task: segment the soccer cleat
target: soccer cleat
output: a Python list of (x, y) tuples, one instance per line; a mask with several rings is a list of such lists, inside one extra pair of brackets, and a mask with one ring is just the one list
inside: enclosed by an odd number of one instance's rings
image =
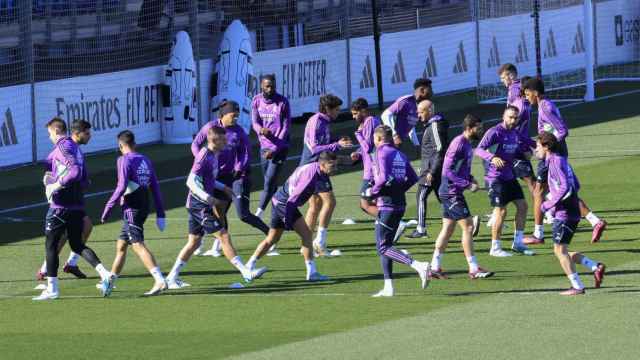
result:
[(559, 293), (560, 295), (567, 296), (584, 295), (585, 293), (585, 289), (580, 289), (570, 288), (570, 289), (563, 291)]
[(201, 245), (194, 251), (193, 255), (198, 256), (206, 256), (204, 251), (203, 250), (203, 245)]
[(545, 243), (544, 238), (539, 238), (535, 236), (531, 235), (533, 236), (528, 236), (523, 239), (523, 244), (526, 245), (541, 245)]
[(372, 298), (387, 297), (393, 297), (394, 295), (394, 291), (393, 289), (389, 290), (383, 289), (376, 293), (371, 296)]
[(470, 272), (468, 273), (469, 277), (471, 280), (482, 279), (491, 277), (496, 274), (495, 273), (484, 269), (479, 267), (477, 271), (475, 272)]
[(75, 276), (76, 278), (83, 279), (87, 278), (87, 276), (80, 270), (78, 266), (74, 266), (70, 265), (66, 262), (63, 268), (63, 272), (71, 274)]
[(114, 275), (110, 275), (109, 277), (100, 281), (99, 285), (101, 285), (99, 289), (103, 297), (107, 297), (110, 296), (113, 290), (116, 277)]
[(49, 292), (46, 288), (39, 296), (35, 297), (32, 298), (33, 301), (40, 301), (53, 300), (58, 298), (59, 296), (59, 292)]
[(266, 256), (279, 256), (280, 254), (277, 249), (276, 245), (275, 244), (271, 246), (266, 254)]
[(497, 257), (508, 257), (513, 256), (513, 254), (509, 252), (507, 252), (500, 248), (496, 249), (491, 249), (489, 253), (490, 256)]
[(166, 280), (167, 284), (167, 288), (171, 290), (181, 289), (186, 287), (190, 287), (191, 285), (185, 282), (178, 278), (174, 278), (176, 279), (168, 279)]
[(527, 256), (531, 256), (535, 255), (535, 252), (529, 249), (526, 245), (513, 243), (511, 248), (513, 252), (514, 252)]
[(252, 270), (247, 274), (246, 275), (248, 276), (243, 275), (243, 277), (244, 281), (248, 283), (252, 282), (252, 281), (260, 278), (263, 274), (267, 272), (267, 267), (263, 267), (256, 269)]
[(308, 274), (306, 280), (310, 282), (317, 282), (328, 281), (329, 279), (329, 277), (318, 272), (315, 272), (311, 274)]
[(221, 257), (222, 255), (222, 254), (219, 250), (215, 249), (210, 249), (202, 254), (201, 256), (207, 256), (216, 257)]
[(600, 288), (602, 282), (605, 274), (606, 269), (606, 265), (602, 263), (598, 263), (597, 267), (593, 274), (594, 276), (595, 284), (595, 288)]
[(155, 283), (153, 288), (143, 294), (143, 296), (154, 296), (158, 295), (163, 292), (163, 291), (168, 289), (168, 286), (166, 282), (167, 281), (160, 283)]
[(401, 220), (398, 225), (398, 227), (395, 235), (393, 241), (394, 244), (396, 244), (400, 238), (402, 236), (408, 225), (408, 223)]
[(416, 239), (419, 238), (426, 238), (428, 237), (428, 233), (426, 231), (422, 232), (417, 231), (419, 230), (414, 230), (411, 234), (406, 236), (408, 238)]
[(436, 279), (445, 280), (449, 278), (442, 268), (438, 268), (440, 269), (431, 269), (430, 274), (432, 279)]
[(325, 247), (318, 243), (319, 242), (314, 241), (313, 243), (314, 257), (325, 257), (329, 258), (332, 257), (331, 252), (332, 251)]
[(478, 215), (474, 215), (472, 219), (473, 227), (472, 236), (474, 237), (478, 235), (480, 228), (481, 219), (480, 218)]
[(418, 262), (416, 269), (420, 278), (421, 282), (421, 288), (424, 289), (428, 287), (431, 277), (431, 273), (430, 264), (427, 262)]
[(36, 280), (39, 281), (45, 281), (47, 277), (47, 273), (45, 272), (41, 272), (39, 269), (36, 273)]
[(602, 220), (600, 220), (594, 227), (592, 233), (592, 235), (591, 244), (599, 242), (601, 237), (603, 233), (606, 229), (608, 225), (606, 221)]

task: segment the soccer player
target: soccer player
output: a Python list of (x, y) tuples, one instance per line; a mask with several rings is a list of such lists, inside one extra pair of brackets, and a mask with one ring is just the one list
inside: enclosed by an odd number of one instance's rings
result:
[(530, 149), (533, 145), (532, 139), (521, 136), (515, 128), (518, 122), (518, 108), (508, 104), (503, 114), (503, 121), (486, 132), (475, 151), (476, 155), (489, 163), (485, 176), (489, 189), (488, 193), (495, 221), (491, 228), (492, 240), (490, 256), (502, 257), (511, 256), (512, 254), (503, 250), (501, 246), (501, 238), (504, 220), (507, 214), (506, 207), (512, 201), (516, 207), (515, 230), (512, 250), (525, 255), (533, 255), (533, 252), (524, 245), (523, 239), (527, 210), (527, 205), (521, 188), (513, 172), (513, 161), (520, 151), (530, 157)]
[(146, 156), (136, 152), (135, 134), (127, 129), (117, 135), (119, 150), (122, 154), (117, 161), (117, 186), (112, 195), (106, 204), (101, 217), (101, 222), (106, 223), (116, 203), (121, 204), (123, 217), (123, 226), (116, 244), (116, 255), (111, 270), (115, 281), (120, 274), (124, 266), (129, 244), (155, 280), (154, 286), (143, 295), (149, 296), (158, 294), (166, 289), (166, 282), (154, 257), (144, 242), (144, 225), (149, 213), (149, 198), (148, 194), (150, 189), (153, 196), (156, 210), (156, 225), (160, 231), (164, 231), (166, 225), (164, 209), (157, 179), (152, 163)]
[[(568, 129), (557, 108), (554, 103), (545, 96), (544, 84), (542, 80), (533, 77), (524, 84), (524, 89), (526, 98), (532, 105), (538, 105), (538, 121), (537, 125), (538, 133), (549, 132), (555, 135), (559, 144), (559, 153), (561, 156), (568, 157), (568, 151), (566, 143), (566, 138), (568, 135)], [(544, 243), (543, 215), (540, 204), (542, 203), (544, 194), (547, 187), (547, 164), (543, 161), (538, 162), (537, 177), (537, 181), (534, 193), (534, 215), (535, 225), (533, 237), (526, 239), (529, 244), (539, 244)], [(607, 226), (607, 222), (598, 218), (589, 208), (582, 199), (578, 199), (579, 203), (581, 216), (586, 218), (593, 228), (591, 242), (595, 243), (599, 241)]]
[(312, 231), (308, 226), (298, 208), (308, 201), (316, 193), (327, 188), (330, 183), (329, 177), (333, 175), (337, 169), (337, 157), (335, 153), (324, 151), (317, 155), (317, 161), (299, 166), (278, 190), (272, 199), (272, 209), (270, 229), (266, 237), (258, 246), (246, 265), (247, 268), (253, 270), (257, 261), (275, 244), (280, 240), (285, 230), (294, 230), (300, 237), (302, 243), (301, 252), (305, 261), (306, 269), (306, 280), (311, 282), (328, 280), (328, 277), (319, 273), (316, 268), (313, 251)]
[[(337, 118), (343, 101), (333, 94), (327, 94), (320, 97), (319, 104), (319, 112), (312, 116), (308, 121), (305, 128), (303, 150), (299, 167), (317, 161), (319, 154), (326, 151), (334, 153), (344, 149), (352, 148), (352, 141), (347, 137), (343, 137), (335, 143), (331, 141), (330, 128), (330, 122)], [(327, 233), (332, 214), (337, 205), (330, 180), (321, 183), (309, 200), (309, 206), (305, 218), (308, 228), (312, 230), (318, 222), (317, 235), (313, 242), (314, 250), (321, 256), (331, 256), (327, 246)]]
[(426, 227), (427, 207), (427, 201), (431, 192), (434, 192), (439, 202), (438, 189), (441, 182), (442, 166), (448, 145), (448, 122), (442, 114), (436, 114), (434, 111), (434, 103), (430, 100), (423, 100), (418, 105), (418, 116), (421, 122), (425, 124), (425, 129), (421, 144), (421, 160), (420, 177), (416, 194), (416, 200), (418, 212), (418, 222), (417, 227), (412, 234), (408, 235), (409, 238), (422, 238), (428, 236)]
[(245, 281), (250, 281), (262, 275), (266, 269), (259, 269), (253, 272), (247, 269), (233, 247), (230, 235), (226, 230), (221, 216), (216, 208), (220, 201), (214, 197), (214, 189), (221, 190), (231, 199), (235, 196), (233, 190), (220, 182), (216, 181), (218, 170), (218, 153), (224, 149), (226, 142), (226, 130), (221, 127), (213, 126), (207, 130), (207, 145), (201, 149), (196, 156), (186, 184), (189, 189), (186, 206), (189, 214), (189, 231), (187, 244), (183, 247), (178, 256), (171, 271), (166, 279), (169, 289), (179, 289), (190, 285), (179, 278), (179, 274), (201, 242), (204, 234), (212, 234), (221, 240), (224, 255), (230, 262), (242, 275)]
[[(80, 145), (87, 145), (91, 138), (91, 124), (85, 120), (74, 120), (70, 126), (71, 134), (71, 140)], [(87, 277), (79, 268), (77, 264), (80, 257), (81, 256), (70, 250), (68, 258), (63, 267), (63, 272), (72, 274), (77, 278), (83, 279)], [(85, 245), (90, 236), (93, 227), (92, 222), (89, 216), (85, 215), (83, 219), (82, 240)], [(47, 267), (45, 258), (45, 260), (36, 274), (36, 279), (39, 281), (44, 281), (47, 275), (46, 272)], [(67, 237), (64, 233), (59, 243), (59, 250), (59, 254), (67, 241)], [(46, 172), (52, 172), (52, 160), (47, 157), (46, 166)], [(78, 152), (82, 153), (79, 147)]]
[(416, 147), (420, 145), (415, 129), (415, 126), (418, 120), (417, 105), (424, 100), (429, 100), (433, 97), (432, 82), (430, 79), (420, 78), (415, 80), (413, 85), (414, 93), (409, 95), (403, 96), (399, 98), (381, 114), (381, 121), (392, 129), (394, 142), (395, 146), (400, 146), (408, 137)]
[(418, 177), (407, 158), (402, 152), (393, 145), (393, 133), (390, 127), (382, 125), (376, 128), (374, 135), (374, 141), (376, 148), (373, 171), (374, 175), (374, 184), (367, 192), (367, 196), (376, 200), (378, 211), (375, 228), (376, 232), (376, 246), (383, 270), (384, 286), (382, 290), (372, 296), (375, 297), (390, 297), (394, 295), (393, 280), (393, 261), (408, 265), (417, 272), (421, 280), (421, 288), (426, 288), (430, 279), (430, 266), (428, 262), (420, 262), (413, 259), (408, 255), (393, 247), (394, 238), (400, 221), (405, 212), (406, 204), (405, 192), (417, 182)]
[(431, 264), (431, 277), (439, 279), (446, 279), (447, 277), (441, 266), (443, 257), (449, 241), (457, 223), (462, 231), (462, 246), (469, 268), (468, 272), (470, 279), (478, 279), (490, 277), (495, 273), (480, 268), (474, 253), (473, 234), (473, 220), (463, 193), (467, 189), (474, 193), (479, 189), (478, 184), (471, 174), (471, 168), (473, 153), (471, 142), (480, 138), (483, 130), (482, 124), (479, 118), (469, 114), (463, 121), (463, 133), (453, 139), (446, 153), (442, 169), (442, 181), (438, 190), (441, 202), (443, 214), (443, 226), (437, 238)]
[(363, 166), (363, 178), (360, 192), (361, 196), (360, 203), (360, 207), (364, 212), (373, 217), (377, 217), (377, 209), (376, 204), (364, 196), (368, 188), (373, 187), (372, 157), (375, 151), (375, 146), (373, 142), (373, 137), (374, 131), (381, 123), (380, 119), (370, 114), (367, 100), (363, 98), (358, 98), (351, 104), (351, 114), (357, 126), (357, 130), (355, 132), (355, 136), (360, 146), (359, 150), (352, 153), (351, 158), (355, 161), (362, 160)]
[(536, 155), (548, 165), (548, 172), (549, 196), (541, 205), (543, 213), (549, 211), (553, 214), (553, 230), (554, 252), (564, 272), (571, 282), (571, 288), (559, 294), (568, 296), (585, 294), (584, 286), (576, 270), (575, 263), (580, 263), (588, 269), (593, 272), (596, 288), (600, 287), (604, 277), (606, 268), (604, 264), (595, 261), (578, 252), (569, 252), (568, 247), (576, 230), (581, 217), (578, 197), (579, 183), (566, 157), (560, 154), (563, 150), (561, 142), (550, 132), (542, 132), (539, 136), (536, 149)]
[(55, 147), (50, 157), (52, 164), (52, 171), (44, 176), (47, 198), (50, 204), (45, 221), (45, 231), (46, 239), (45, 244), (47, 267), (47, 288), (38, 296), (32, 299), (37, 301), (55, 299), (59, 297), (58, 279), (57, 275), (59, 264), (58, 252), (60, 239), (63, 233), (67, 233), (69, 244), (73, 252), (79, 254), (95, 268), (101, 278), (100, 289), (103, 296), (109, 296), (113, 287), (113, 278), (110, 272), (106, 270), (93, 250), (85, 246), (82, 240), (82, 233), (85, 215), (84, 208), (84, 190), (88, 183), (83, 154), (79, 150), (77, 144), (67, 136), (67, 130), (65, 122), (59, 118), (54, 118), (46, 124), (49, 137)]
[(252, 126), (259, 140), (262, 167), (264, 176), (264, 186), (255, 216), (261, 216), (266, 209), (279, 184), (278, 179), (288, 154), (290, 137), (289, 130), (291, 122), (291, 111), (288, 99), (276, 92), (276, 83), (274, 75), (269, 74), (263, 76), (261, 80), (261, 93), (255, 96), (252, 103)]
[[(241, 126), (237, 125), (239, 113), (239, 105), (234, 101), (226, 101), (221, 103), (219, 110), (219, 117), (204, 125), (195, 138), (191, 147), (193, 155), (197, 156), (202, 146), (206, 143), (208, 130), (212, 127), (223, 127), (226, 131), (226, 145), (217, 155), (219, 168), (217, 180), (233, 190), (236, 196), (230, 198), (218, 189), (213, 197), (219, 200), (218, 211), (223, 218), (226, 230), (228, 230), (227, 213), (232, 202), (241, 221), (257, 229), (266, 235), (269, 228), (260, 218), (250, 212), (250, 194), (251, 190), (250, 171), (250, 142), (248, 137)], [(216, 239), (210, 253), (214, 256), (220, 256), (220, 240)]]

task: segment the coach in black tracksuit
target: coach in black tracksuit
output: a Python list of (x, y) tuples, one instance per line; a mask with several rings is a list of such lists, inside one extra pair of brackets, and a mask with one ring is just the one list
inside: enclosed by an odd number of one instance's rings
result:
[(418, 106), (418, 115), (421, 122), (425, 124), (425, 130), (422, 137), (421, 148), (421, 163), (420, 178), (418, 184), (418, 189), (416, 195), (418, 214), (418, 226), (411, 235), (408, 235), (409, 238), (419, 238), (427, 236), (426, 225), (427, 199), (430, 193), (433, 191), (439, 202), (438, 191), (441, 181), (442, 166), (447, 148), (449, 143), (448, 138), (448, 123), (442, 114), (435, 114), (433, 110), (433, 103), (429, 100), (424, 100)]

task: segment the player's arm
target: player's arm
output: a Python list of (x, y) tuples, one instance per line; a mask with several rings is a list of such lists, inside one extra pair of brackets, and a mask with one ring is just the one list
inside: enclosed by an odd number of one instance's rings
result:
[(399, 111), (399, 106), (397, 102), (395, 102), (381, 114), (381, 120), (383, 124), (389, 126), (392, 130), (393, 137), (396, 133), (397, 115)]
[(552, 178), (557, 181), (557, 186), (549, 186), (549, 196), (542, 204), (542, 211), (545, 212), (553, 208), (566, 197), (570, 195), (569, 176), (568, 164), (560, 158), (554, 158), (549, 164), (549, 178)]
[[(314, 167), (310, 166), (302, 169), (295, 182), (295, 185), (290, 188), (290, 193), (287, 202), (285, 206), (285, 223), (288, 227), (293, 225), (291, 222), (294, 216), (295, 210), (302, 204), (298, 204), (299, 199), (302, 194), (307, 188), (307, 187), (312, 185), (313, 182), (316, 175)], [(292, 181), (291, 177), (289, 181)]]
[(156, 216), (159, 218), (164, 218), (166, 217), (161, 194), (160, 189), (159, 183), (153, 166), (149, 162), (151, 174), (150, 181), (150, 187), (154, 201), (155, 206), (156, 210)]
[(257, 96), (253, 99), (251, 106), (252, 104), (251, 119), (251, 125), (255, 133), (259, 136), (261, 135), (262, 127), (262, 121), (259, 114), (258, 109), (258, 101), (259, 103)]
[(120, 156), (117, 161), (117, 184), (116, 188), (111, 196), (107, 202), (104, 208), (101, 218), (101, 222), (106, 222), (110, 215), (114, 207), (124, 194), (126, 190), (129, 174), (128, 164), (126, 162), (124, 157)]
[(456, 186), (464, 189), (469, 188), (473, 179), (466, 179), (459, 176), (456, 170), (456, 157), (459, 152), (462, 152), (462, 147), (459, 142), (451, 145), (447, 151), (445, 157), (443, 164), (443, 176)]
[(387, 157), (381, 151), (377, 150), (378, 168), (377, 166), (378, 171), (374, 173), (374, 183), (371, 189), (371, 197), (375, 197), (379, 196), (386, 184), (389, 173), (387, 167)]
[(329, 144), (318, 144), (317, 137), (317, 120), (313, 118), (312, 122), (307, 124), (307, 128), (305, 132), (305, 142), (308, 147), (311, 151), (312, 155), (317, 155), (324, 151), (331, 152), (335, 152), (339, 151), (341, 147), (338, 142), (336, 142)]
[(210, 125), (209, 124), (205, 124), (196, 135), (191, 145), (191, 150), (194, 157), (197, 157), (202, 147), (207, 141), (207, 134), (210, 127)]
[(284, 99), (280, 118), (281, 122), (281, 126), (279, 131), (276, 137), (273, 142), (276, 146), (278, 152), (289, 146), (288, 145), (289, 134), (291, 123), (291, 112), (290, 105), (287, 99)]
[(564, 121), (561, 117), (558, 109), (550, 102), (546, 102), (545, 106), (541, 107), (540, 111), (543, 112), (545, 117), (554, 129), (555, 130), (553, 133), (559, 141), (563, 141), (568, 135), (568, 129)]
[(490, 151), (489, 149), (496, 144), (497, 144), (498, 138), (497, 134), (494, 128), (487, 131), (478, 145), (474, 152), (475, 155), (483, 159), (483, 160), (490, 161), (494, 158), (495, 154)]
[(405, 171), (406, 175), (405, 187), (404, 191), (406, 192), (408, 190), (414, 185), (416, 184), (419, 178), (409, 161), (406, 162), (406, 167)]
[(444, 142), (447, 135), (447, 130), (442, 120), (431, 124), (427, 130), (431, 131), (434, 142), (436, 146), (436, 153), (434, 156), (434, 161), (431, 162), (430, 167), (428, 171), (432, 176), (436, 176), (436, 173), (440, 168), (441, 170), (444, 159), (445, 154), (447, 150)]
[(65, 141), (60, 144), (59, 147), (63, 156), (63, 160), (65, 165), (68, 170), (66, 176), (58, 178), (57, 182), (60, 187), (64, 187), (69, 183), (81, 180), (82, 172), (82, 168), (75, 155), (73, 146), (70, 141), (68, 142)]
[(239, 144), (236, 153), (236, 158), (234, 166), (234, 171), (237, 176), (243, 176), (247, 175), (250, 165), (249, 159), (250, 149), (250, 143), (248, 135), (242, 130), (239, 137)]

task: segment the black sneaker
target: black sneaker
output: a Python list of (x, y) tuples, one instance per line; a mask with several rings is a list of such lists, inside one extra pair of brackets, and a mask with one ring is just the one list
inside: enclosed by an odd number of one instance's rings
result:
[(426, 231), (422, 232), (417, 231), (419, 230), (414, 230), (410, 235), (406, 235), (407, 238), (414, 238), (412, 239), (419, 238), (424, 238), (428, 237), (428, 235)]
[(72, 274), (78, 278), (83, 279), (87, 277), (79, 268), (78, 266), (72, 266), (66, 263), (65, 264), (63, 268), (63, 272)]

